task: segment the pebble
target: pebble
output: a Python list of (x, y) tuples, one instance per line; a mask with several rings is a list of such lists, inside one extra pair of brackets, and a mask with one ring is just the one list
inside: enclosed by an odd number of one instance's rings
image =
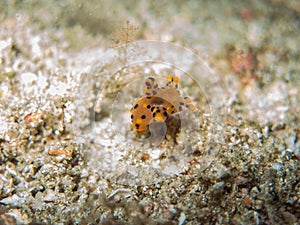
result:
[(0, 202), (2, 204), (13, 206), (17, 206), (23, 202), (25, 201), (19, 197), (19, 196), (15, 194), (11, 196), (3, 199)]
[(186, 215), (182, 212), (180, 215), (178, 225), (183, 225), (184, 224), (186, 219)]

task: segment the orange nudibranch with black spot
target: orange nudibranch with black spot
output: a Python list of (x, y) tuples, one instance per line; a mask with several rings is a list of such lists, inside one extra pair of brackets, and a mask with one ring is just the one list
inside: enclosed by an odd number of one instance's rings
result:
[(191, 103), (191, 99), (188, 97), (182, 97), (180, 92), (178, 88), (179, 78), (176, 76), (167, 76), (167, 84), (163, 87), (159, 87), (157, 81), (152, 77), (147, 78), (144, 84), (144, 92), (142, 96), (134, 102), (133, 106), (130, 111), (131, 121), (133, 129), (138, 132), (142, 132), (148, 129), (149, 125), (152, 121), (159, 122), (163, 122), (170, 118), (171, 115), (176, 113), (182, 110), (182, 106), (194, 111), (196, 107)]

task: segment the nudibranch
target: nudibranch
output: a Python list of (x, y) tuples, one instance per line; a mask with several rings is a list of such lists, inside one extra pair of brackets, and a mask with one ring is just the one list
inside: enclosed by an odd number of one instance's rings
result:
[(167, 84), (163, 87), (159, 87), (157, 81), (152, 77), (147, 78), (144, 84), (144, 91), (143, 95), (134, 102), (133, 106), (130, 111), (131, 120), (132, 128), (137, 132), (142, 132), (148, 130), (150, 123), (155, 122), (164, 122), (170, 118), (174, 114), (181, 111), (185, 107), (192, 111), (195, 111), (195, 106), (191, 103), (191, 99), (188, 97), (182, 97), (179, 89), (178, 88), (179, 78), (176, 76), (167, 76)]

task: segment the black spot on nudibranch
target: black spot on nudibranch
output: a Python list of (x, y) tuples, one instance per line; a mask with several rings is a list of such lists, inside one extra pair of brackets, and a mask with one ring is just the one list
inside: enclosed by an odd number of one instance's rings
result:
[(138, 106), (138, 105), (137, 103), (134, 107), (135, 110)]
[(147, 109), (150, 109), (151, 107), (151, 105), (147, 105)]
[(146, 117), (147, 116), (143, 115), (142, 114), (141, 119), (145, 119)]
[(136, 129), (139, 129), (140, 125), (139, 124), (135, 124)]

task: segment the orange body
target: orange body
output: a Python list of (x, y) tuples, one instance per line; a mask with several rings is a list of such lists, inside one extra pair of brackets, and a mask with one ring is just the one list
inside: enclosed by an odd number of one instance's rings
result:
[(168, 76), (167, 79), (167, 83), (164, 87), (160, 88), (157, 83), (155, 79), (151, 77), (147, 78), (144, 84), (144, 94), (140, 98), (135, 101), (131, 110), (130, 109), (132, 127), (138, 132), (142, 132), (148, 129), (149, 125), (152, 121), (161, 122), (165, 121), (173, 114), (181, 111), (183, 106), (188, 108), (193, 111), (195, 108), (195, 106), (191, 104), (191, 99), (188, 97), (182, 97), (180, 92), (178, 89), (178, 84), (179, 80), (178, 77)]

